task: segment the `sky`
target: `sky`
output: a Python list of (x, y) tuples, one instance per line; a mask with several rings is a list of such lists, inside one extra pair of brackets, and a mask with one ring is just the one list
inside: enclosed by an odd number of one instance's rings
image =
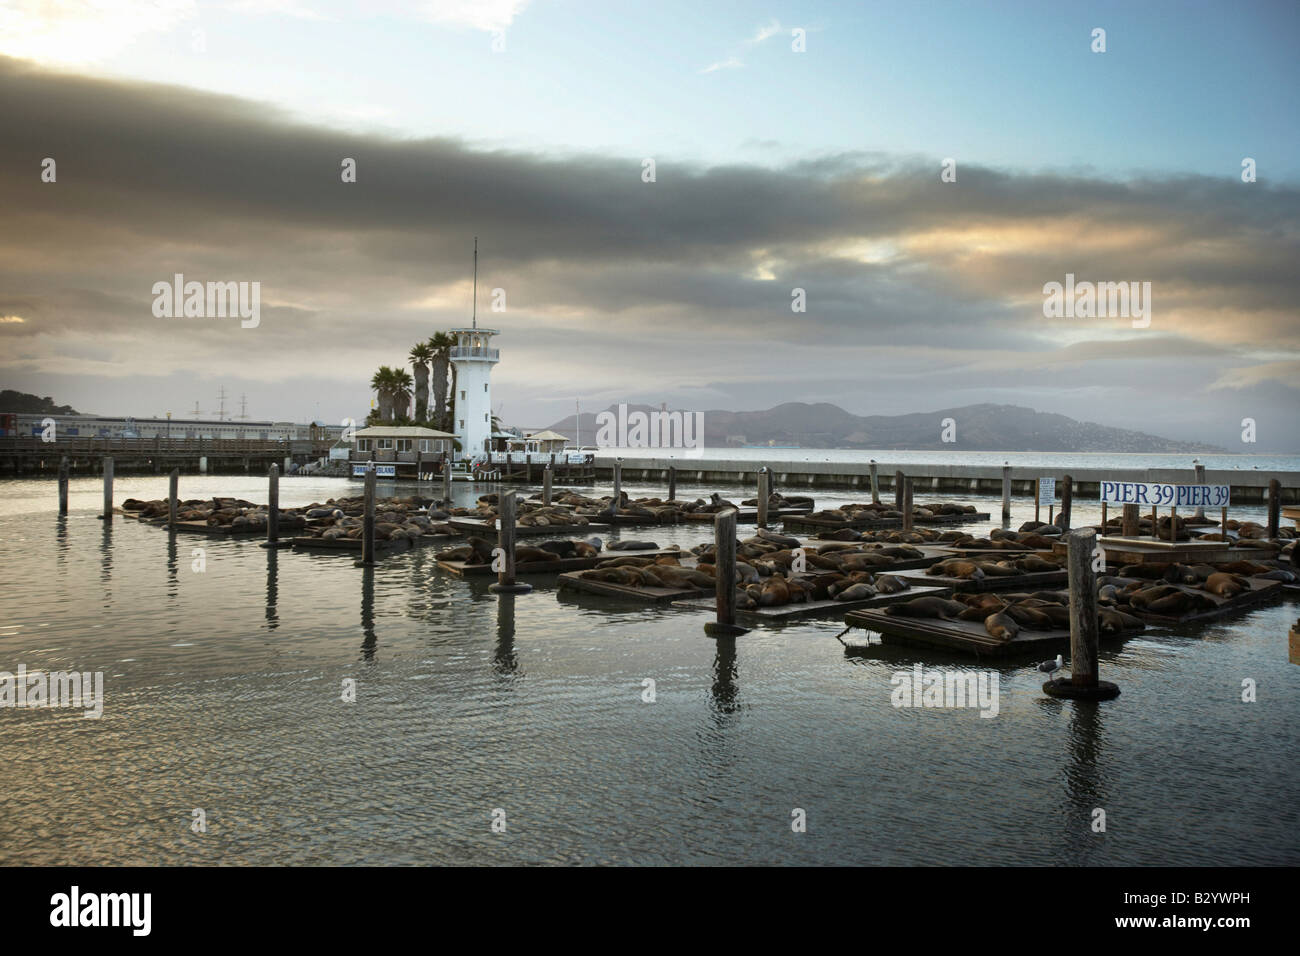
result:
[[(140, 416), (214, 411), (221, 387), (254, 418), (339, 420), (368, 410), (373, 370), (402, 363), (411, 344), (469, 318), (472, 238), (480, 238), (480, 323), (501, 330), (492, 400), (505, 423), (533, 427), (624, 400), (695, 410), (765, 408), (788, 401), (833, 402), (857, 414), (898, 414), (994, 401), (1251, 452), (1300, 451), (1300, 136), (1298, 3), (622, 3), (546, 0), (320, 3), (291, 0), (0, 3), (0, 383), (94, 412)], [(152, 286), (178, 273), (191, 280), (260, 282), (262, 321), (154, 316)], [(1044, 315), (1045, 283), (1150, 282), (1150, 321)], [(1256, 420), (1257, 445), (1240, 442), (1246, 417)], [(343, 159), (356, 160), (356, 182), (341, 181)], [(45, 159), (56, 160), (55, 182), (42, 181)]]

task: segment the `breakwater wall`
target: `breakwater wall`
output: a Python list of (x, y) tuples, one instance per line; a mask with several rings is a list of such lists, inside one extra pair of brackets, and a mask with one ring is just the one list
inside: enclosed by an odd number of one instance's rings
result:
[[(916, 494), (936, 494), (947, 492), (1001, 496), (1004, 466), (953, 464), (904, 464), (876, 461), (879, 491), (893, 491), (896, 471), (912, 479)], [(694, 483), (728, 483), (754, 485), (762, 463), (753, 460), (652, 458), (625, 457), (621, 460), (623, 481), (666, 483), (670, 466), (676, 469), (677, 481)], [(1011, 492), (1014, 497), (1032, 497), (1037, 478), (1055, 477), (1059, 483), (1066, 473), (1072, 477), (1075, 497), (1098, 498), (1102, 480), (1197, 484), (1197, 475), (1192, 467), (1140, 469), (1078, 468), (1057, 471), (1011, 466)], [(814, 488), (870, 491), (870, 462), (773, 462), (768, 465), (777, 490), (794, 491)], [(1233, 504), (1265, 503), (1270, 479), (1280, 482), (1282, 504), (1300, 503), (1300, 473), (1284, 471), (1205, 469), (1203, 483), (1230, 485)], [(594, 464), (598, 479), (611, 479), (614, 459), (598, 458)]]

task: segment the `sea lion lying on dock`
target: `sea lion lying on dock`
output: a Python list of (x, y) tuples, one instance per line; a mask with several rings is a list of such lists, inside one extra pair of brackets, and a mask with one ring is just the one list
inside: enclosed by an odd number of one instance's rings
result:
[(1225, 598), (1231, 598), (1251, 590), (1251, 586), (1248, 580), (1238, 575), (1222, 572), (1216, 572), (1208, 577), (1203, 586), (1205, 590)]
[(966, 607), (961, 602), (930, 596), (925, 596), (908, 601), (889, 605), (884, 609), (884, 613), (890, 616), (949, 619), (957, 617)]

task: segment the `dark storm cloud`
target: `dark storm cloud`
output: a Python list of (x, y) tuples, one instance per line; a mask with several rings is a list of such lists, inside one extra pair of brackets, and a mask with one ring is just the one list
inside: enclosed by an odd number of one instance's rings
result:
[[(1075, 175), (1015, 174), (959, 163), (957, 184), (940, 183), (938, 161), (852, 152), (773, 168), (734, 165), (700, 169), (657, 158), (656, 183), (642, 183), (642, 156), (547, 155), (475, 149), (455, 140), (382, 138), (315, 127), (261, 104), (195, 90), (50, 72), (0, 57), (0, 209), (0, 315), (23, 319), (0, 323), (8, 367), (26, 374), (66, 372), (75, 337), (96, 336), (96, 356), (218, 374), (268, 374), (286, 356), (332, 380), (354, 379), (357, 404), (375, 363), (401, 361), (409, 343), (466, 318), (470, 236), (483, 237), (481, 316), (493, 287), (507, 289), (510, 323), (532, 326), (512, 346), (534, 391), (545, 383), (522, 359), (581, 349), (593, 365), (616, 361), (619, 343), (656, 352), (647, 335), (672, 332), (679, 357), (658, 373), (645, 362), (621, 376), (630, 386), (680, 372), (663, 390), (708, 380), (690, 369), (711, 351), (762, 339), (727, 381), (765, 378), (772, 402), (801, 398), (807, 381), (851, 380), (870, 350), (901, 350), (880, 374), (909, 382), (916, 393), (967, 390), (958, 368), (1014, 368), (1018, 360), (1059, 370), (1042, 385), (1066, 390), (1084, 386), (1090, 362), (1108, 362), (1122, 349), (1157, 362), (1161, 349), (1121, 322), (1051, 324), (1041, 316), (1042, 285), (1072, 271), (1081, 279), (1151, 281), (1157, 309), (1153, 326), (1194, 359), (1197, 348), (1213, 355), (1218, 367), (1262, 364), (1261, 350), (1300, 350), (1295, 261), (1300, 261), (1300, 193), (1197, 176), (1117, 182)], [(208, 320), (158, 320), (150, 312), (152, 284), (179, 272), (188, 279), (262, 282), (263, 320), (256, 332)], [(834, 348), (817, 375), (795, 368), (810, 341)], [(358, 161), (358, 183), (339, 181), (343, 157)], [(58, 183), (40, 182), (41, 160), (57, 159)], [(807, 290), (808, 313), (789, 310), (794, 287)], [(1186, 392), (1209, 384), (1171, 371)]]

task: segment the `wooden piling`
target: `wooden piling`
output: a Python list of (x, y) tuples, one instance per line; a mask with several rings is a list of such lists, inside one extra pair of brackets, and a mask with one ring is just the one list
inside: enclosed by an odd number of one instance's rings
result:
[(1067, 474), (1063, 477), (1061, 496), (1060, 525), (1064, 533), (1070, 531), (1071, 525), (1073, 482), (1071, 475)]
[(870, 461), (870, 485), (873, 505), (880, 505), (879, 495), (877, 462), (874, 459)]
[(366, 565), (373, 565), (375, 561), (375, 507), (376, 473), (373, 463), (366, 467), (364, 482), (364, 500), (362, 550), (361, 564)]
[(552, 465), (548, 461), (543, 470), (543, 485), (542, 500), (544, 506), (550, 506), (552, 502), (552, 488), (553, 478)]
[(1175, 542), (1177, 538), (1177, 530), (1176, 526), (1177, 522), (1177, 510), (1176, 506), (1172, 506), (1170, 514), (1170, 522), (1169, 539), (1171, 543)]
[(911, 532), (913, 525), (913, 509), (912, 498), (913, 492), (912, 479), (909, 477), (904, 477), (902, 481), (902, 487), (901, 491), (903, 500), (902, 507), (902, 530), (905, 532)]
[[(1206, 470), (1204, 464), (1197, 464), (1194, 466), (1195, 478), (1195, 485), (1202, 486), (1206, 484)], [(1194, 514), (1194, 518), (1198, 520), (1205, 520), (1204, 506), (1198, 505)]]
[(1005, 523), (1011, 519), (1011, 467), (1008, 465), (1004, 465), (1002, 471), (1002, 519)]
[(736, 625), (736, 545), (737, 511), (731, 507), (716, 515), (714, 521), (715, 544), (716, 620), (705, 625), (705, 633), (715, 636), (726, 636), (744, 633), (745, 629)]
[(894, 479), (895, 505), (895, 510), (903, 511), (903, 504), (904, 492), (903, 488), (904, 480), (904, 476), (902, 471), (896, 471)]
[(1138, 537), (1140, 528), (1140, 512), (1137, 504), (1124, 504), (1122, 508), (1121, 527), (1121, 535), (1125, 537)]
[(111, 456), (102, 458), (103, 482), (103, 512), (102, 517), (105, 522), (112, 523), (113, 511), (113, 493), (114, 461)]
[(273, 463), (268, 470), (268, 500), (267, 523), (267, 542), (269, 546), (275, 546), (278, 541), (279, 495), (279, 466)]
[(180, 472), (179, 468), (175, 468), (171, 470), (169, 477), (168, 515), (168, 527), (174, 529), (177, 523), (178, 509), (179, 480)]
[(673, 465), (668, 467), (668, 486), (667, 490), (668, 500), (676, 500), (676, 469)]
[(1052, 696), (1098, 700), (1110, 699), (1120, 694), (1116, 684), (1099, 680), (1098, 669), (1100, 634), (1095, 573), (1093, 569), (1093, 552), (1097, 541), (1094, 529), (1087, 528), (1066, 533), (1069, 599), (1071, 678), (1069, 682), (1051, 681), (1043, 685), (1044, 692)]
[(498, 530), (498, 546), (502, 563), (497, 582), (488, 589), (495, 593), (517, 594), (526, 593), (533, 589), (530, 584), (516, 582), (515, 539), (516, 505), (515, 490), (504, 491), (499, 495), (497, 520)]
[(58, 478), (58, 489), (59, 515), (64, 516), (68, 514), (69, 480), (69, 464), (67, 456), (62, 456), (59, 467)]
[(1279, 533), (1281, 497), (1281, 488), (1280, 481), (1272, 478), (1269, 482), (1268, 505), (1267, 536), (1271, 540), (1276, 540)]
[(1034, 522), (1040, 522), (1041, 506), (1040, 499), (1041, 479), (1035, 477), (1034, 482)]
[(618, 458), (612, 465), (613, 485), (612, 506), (612, 511), (615, 512), (621, 507), (621, 501), (622, 463), (622, 459)]
[(442, 474), (443, 496), (444, 503), (449, 507), (452, 499), (452, 481), (449, 455), (444, 452), (442, 456)]
[(757, 527), (766, 529), (768, 526), (769, 494), (769, 469), (765, 466), (758, 471), (757, 490)]

